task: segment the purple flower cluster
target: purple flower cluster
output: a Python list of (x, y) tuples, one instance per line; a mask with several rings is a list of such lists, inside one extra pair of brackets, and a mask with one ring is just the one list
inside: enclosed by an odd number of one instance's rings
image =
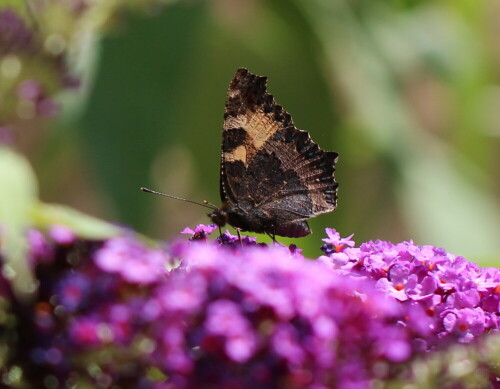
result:
[[(35, 230), (29, 231), (28, 238), (30, 245), (29, 259), (39, 285), (36, 300), (30, 302), (17, 300), (6, 279), (0, 279), (0, 291), (5, 291), (11, 302), (10, 315), (16, 316), (17, 327), (9, 329), (9, 338), (18, 340), (17, 344), (10, 347), (10, 353), (6, 366), (22, 366), (24, 371), (24, 384), (34, 388), (49, 378), (61, 387), (76, 382), (91, 382), (90, 387), (108, 387), (102, 383), (120, 384), (123, 379), (127, 381), (123, 388), (149, 388), (154, 385), (147, 378), (147, 371), (153, 364), (149, 361), (150, 349), (147, 328), (150, 323), (146, 307), (156, 287), (169, 278), (167, 267), (171, 265), (171, 258), (165, 249), (148, 247), (129, 233), (103, 242), (82, 241), (66, 227), (54, 226), (45, 233)], [(89, 368), (90, 364), (100, 367), (91, 375)]]
[[(79, 83), (69, 72), (63, 52), (52, 52), (47, 49), (51, 36), (43, 36), (44, 32), (49, 30), (34, 27), (32, 19), (22, 16), (11, 9), (6, 7), (0, 9), (0, 60), (3, 64), (2, 82), (0, 86), (0, 99), (4, 101), (0, 126), (2, 132), (9, 131), (21, 120), (30, 120), (38, 117), (47, 118), (56, 116), (59, 112), (59, 106), (52, 97), (58, 90), (77, 86)], [(34, 12), (38, 12), (38, 7), (34, 7)]]
[[(227, 247), (240, 248), (244, 246), (257, 246), (255, 245), (265, 246), (265, 244), (261, 244), (257, 243), (257, 238), (244, 235), (242, 236), (237, 236), (232, 234), (227, 230), (218, 236), (217, 241), (220, 245)], [(190, 241), (206, 241), (208, 236), (214, 232), (218, 228), (215, 224), (207, 225), (200, 224), (196, 226), (194, 230), (188, 227), (184, 229), (181, 233), (191, 235)]]
[(84, 383), (89, 386), (156, 389), (227, 388), (370, 388), (374, 382), (392, 378), (417, 356), (454, 342), (468, 342), (482, 334), (498, 329), (499, 269), (484, 269), (435, 247), (421, 247), (408, 243), (368, 242), (355, 249), (352, 237), (343, 238), (334, 230), (328, 229), (322, 256), (316, 261), (306, 260), (295, 246), (261, 246), (254, 238), (234, 236), (226, 232), (213, 241), (206, 240), (216, 226), (200, 226), (182, 231), (192, 236), (189, 241), (176, 242), (169, 247), (148, 247), (129, 232), (117, 237), (99, 242), (80, 240), (69, 228), (54, 226), (45, 233), (29, 231), (30, 252), (29, 259), (39, 286), (36, 299), (30, 302), (17, 300), (6, 278), (0, 278), (0, 293), (9, 304), (0, 306), (3, 317), (13, 317), (0, 324), (0, 342), (9, 347), (5, 368), (16, 366), (23, 370), (23, 381), (11, 383), (35, 388), (41, 382), (56, 382), (61, 387)]
[(166, 268), (169, 262), (169, 258), (164, 250), (147, 248), (142, 244), (136, 240), (129, 237), (121, 237), (107, 241), (102, 249), (97, 252), (94, 257), (94, 261), (99, 268), (104, 271), (112, 274), (117, 273), (127, 282), (132, 283), (151, 284), (159, 281), (165, 276)]
[(157, 359), (171, 379), (165, 387), (176, 388), (222, 387), (227, 388), (294, 388), (367, 387), (370, 380), (377, 377), (377, 366), (395, 364), (407, 360), (411, 354), (410, 342), (403, 328), (394, 325), (393, 319), (398, 313), (398, 306), (373, 289), (373, 285), (346, 278), (325, 270), (323, 265), (293, 255), (285, 247), (249, 247), (239, 251), (229, 250), (210, 244), (194, 244), (184, 248), (182, 267), (172, 274), (170, 280), (157, 290), (156, 299), (158, 307), (156, 338), (162, 338), (155, 353)]
[(418, 246), (409, 241), (396, 244), (384, 241), (366, 242), (356, 249), (351, 236), (343, 240), (334, 229), (327, 229), (328, 238), (322, 240), (326, 242), (322, 248), (326, 255), (319, 259), (342, 274), (350, 277), (376, 280), (377, 288), (401, 303), (406, 312), (399, 322), (414, 332), (414, 342), (420, 349), (425, 350), (454, 341), (466, 343), (487, 332), (496, 331), (500, 328), (500, 270), (496, 268), (482, 268), (462, 257), (448, 253), (443, 249), (430, 246)]
[(25, 52), (32, 52), (34, 48), (34, 40), (32, 30), (28, 29), (23, 20), (11, 9), (0, 10), (0, 57), (9, 53), (22, 51)]

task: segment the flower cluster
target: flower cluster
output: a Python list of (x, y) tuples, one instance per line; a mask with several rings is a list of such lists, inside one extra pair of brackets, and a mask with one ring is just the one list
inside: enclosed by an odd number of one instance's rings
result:
[[(238, 236), (231, 234), (227, 229), (225, 232), (220, 234), (217, 239), (218, 243), (223, 246), (227, 247), (240, 248), (244, 246), (254, 246), (258, 245), (265, 246), (265, 244), (257, 244), (257, 238), (244, 235), (242, 236)], [(190, 241), (206, 241), (208, 236), (218, 228), (215, 224), (207, 225), (200, 224), (193, 230), (188, 227), (184, 229), (181, 233), (191, 235)]]
[[(152, 365), (147, 360), (150, 354), (151, 342), (147, 337), (147, 325), (149, 321), (145, 308), (155, 287), (167, 279), (170, 256), (165, 249), (148, 247), (129, 233), (101, 242), (79, 240), (67, 227), (54, 226), (45, 233), (35, 230), (29, 231), (28, 238), (30, 246), (29, 259), (39, 286), (35, 300), (30, 302), (16, 299), (13, 293), (9, 292), (10, 305), (3, 314), (16, 317), (17, 326), (8, 329), (10, 339), (17, 339), (17, 344), (11, 345), (5, 367), (7, 371), (14, 366), (23, 368), (23, 385), (35, 388), (48, 380), (53, 383), (47, 387), (59, 387), (86, 383), (91, 387), (108, 387), (109, 383), (119, 384), (123, 380), (127, 381), (123, 388), (150, 388), (153, 384), (147, 378), (147, 374)], [(7, 280), (0, 279), (0, 290), (10, 290)], [(12, 381), (13, 387), (20, 383)]]
[(405, 309), (405, 314), (399, 321), (414, 332), (415, 345), (424, 350), (453, 341), (467, 343), (487, 332), (496, 331), (500, 328), (499, 308), (500, 300), (500, 270), (496, 268), (482, 268), (464, 258), (448, 253), (443, 249), (430, 246), (418, 246), (409, 241), (396, 244), (383, 241), (367, 242), (355, 249), (352, 236), (342, 239), (334, 229), (327, 229), (328, 238), (322, 240), (326, 242), (322, 248), (326, 255), (319, 258), (341, 274), (353, 277), (375, 280), (377, 288), (401, 303)]
[(41, 381), (48, 387), (74, 386), (167, 389), (216, 388), (370, 388), (374, 382), (394, 378), (409, 365), (447, 343), (468, 342), (484, 333), (498, 329), (498, 269), (482, 269), (441, 249), (409, 243), (367, 242), (357, 249), (350, 237), (344, 239), (334, 230), (328, 228), (324, 247), (325, 255), (314, 261), (304, 258), (295, 246), (287, 248), (278, 244), (263, 246), (253, 238), (235, 236), (226, 232), (213, 241), (206, 239), (217, 227), (202, 225), (182, 231), (192, 237), (165, 247), (148, 247), (129, 232), (103, 241), (81, 240), (69, 228), (54, 226), (44, 233), (33, 229), (29, 233), (29, 260), (39, 286), (35, 300), (18, 300), (7, 278), (0, 277), (0, 317), (11, 318), (0, 322), (0, 350), (9, 350), (2, 358), (3, 382), (8, 386), (38, 387)]
[(156, 356), (169, 376), (172, 388), (225, 387), (251, 388), (260, 387), (295, 388), (367, 386), (369, 381), (376, 378), (382, 364), (394, 364), (407, 360), (411, 354), (410, 343), (403, 328), (394, 325), (393, 319), (398, 313), (397, 305), (375, 291), (372, 285), (326, 272), (323, 265), (294, 256), (284, 247), (252, 247), (236, 251), (205, 244), (195, 244), (184, 249), (182, 266), (157, 293), (156, 298), (161, 309), (156, 321), (158, 325), (156, 338), (162, 338)]
[(11, 9), (5, 9), (0, 11), (0, 55), (5, 55), (21, 51), (26, 52), (32, 52), (34, 49), (33, 34), (31, 30), (27, 28), (23, 20)]
[(109, 22), (124, 9), (132, 7), (149, 7), (153, 4), (171, 3), (166, 0), (127, 0), (116, 2), (80, 0), (48, 0), (44, 1), (14, 2), (0, 5), (0, 100), (2, 104), (0, 111), (0, 142), (5, 143), (10, 142), (14, 139), (13, 130), (17, 128), (25, 128), (28, 120), (30, 125), (36, 124), (31, 120), (42, 118), (50, 118), (58, 115), (61, 108), (55, 98), (59, 92), (77, 87), (88, 76), (80, 73), (76, 76), (71, 64), (82, 62), (76, 59), (86, 47), (85, 41), (92, 35), (108, 26)]
[(46, 118), (57, 115), (59, 108), (53, 98), (54, 93), (58, 90), (78, 85), (76, 79), (69, 74), (61, 50), (51, 51), (51, 43), (58, 39), (55, 34), (47, 37), (42, 37), (40, 30), (33, 26), (33, 22), (27, 17), (23, 17), (10, 8), (2, 8), (0, 12), (0, 63), (2, 71), (0, 73), (0, 97), (5, 103), (2, 108), (0, 127), (4, 131), (21, 120), (28, 120), (38, 117)]

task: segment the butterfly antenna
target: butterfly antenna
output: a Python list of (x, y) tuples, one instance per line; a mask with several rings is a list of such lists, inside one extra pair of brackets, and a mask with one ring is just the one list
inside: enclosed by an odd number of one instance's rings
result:
[(198, 205), (214, 210), (216, 210), (219, 208), (214, 205), (205, 201), (202, 203), (187, 199), (167, 194), (163, 193), (143, 187), (141, 187), (141, 190), (145, 192), (159, 195), (178, 200)]

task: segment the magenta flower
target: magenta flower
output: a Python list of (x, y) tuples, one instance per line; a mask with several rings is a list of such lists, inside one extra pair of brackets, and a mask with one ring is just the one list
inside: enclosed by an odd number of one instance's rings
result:
[(39, 262), (44, 262), (48, 263), (54, 260), (53, 255), (54, 248), (50, 244), (47, 238), (38, 230), (31, 229), (27, 231), (27, 236), (29, 247), (29, 261), (34, 265)]
[(350, 239), (355, 235), (353, 234), (352, 234), (346, 238), (341, 238), (340, 234), (334, 229), (332, 228), (326, 228), (325, 231), (327, 233), (328, 237), (327, 239), (323, 239), (321, 240), (328, 244), (326, 245), (332, 245), (335, 249), (336, 253), (337, 252), (341, 251), (344, 246), (353, 247), (356, 243)]
[[(359, 248), (351, 247), (345, 248), (340, 252), (333, 250), (325, 250), (328, 256), (321, 256), (321, 261), (328, 264), (331, 268), (351, 277), (376, 280), (377, 288), (401, 303), (405, 310), (400, 322), (418, 334), (420, 343), (430, 348), (442, 345), (453, 340), (468, 342), (488, 331), (499, 329), (498, 310), (500, 275), (499, 269), (483, 269), (461, 257), (454, 256), (443, 249), (430, 246), (417, 246), (410, 242), (395, 244), (389, 242), (378, 241), (363, 243)], [(340, 236), (331, 230), (327, 232), (330, 238), (323, 241), (340, 242)], [(419, 314), (414, 316), (413, 311), (425, 313), (425, 317)]]
[(148, 249), (138, 241), (130, 237), (124, 237), (108, 240), (101, 249), (96, 252), (95, 257), (96, 264), (103, 270), (112, 273), (119, 273), (127, 282), (146, 284), (156, 282), (166, 275), (166, 266), (170, 260), (167, 253), (159, 249)]
[(255, 352), (257, 345), (257, 340), (255, 335), (252, 330), (252, 324), (244, 314), (240, 305), (230, 300), (219, 299), (209, 304), (207, 308), (207, 317), (205, 321), (204, 329), (208, 337), (226, 337), (226, 342), (224, 352), (231, 359), (237, 362), (242, 363), (246, 362)]
[(69, 326), (68, 331), (69, 339), (77, 345), (84, 346), (92, 346), (100, 344), (101, 340), (99, 336), (99, 320), (96, 318), (78, 318), (77, 320), (73, 320), (69, 322)]
[[(239, 237), (230, 233), (227, 229), (223, 234), (218, 237), (217, 240), (222, 246), (236, 247), (238, 248), (244, 246), (253, 246), (258, 245), (256, 237), (243, 236)], [(264, 244), (259, 244), (262, 245)]]
[[(443, 321), (443, 325), (446, 332), (455, 335), (459, 342), (468, 343), (476, 337), (484, 333), (485, 327), (485, 316), (484, 311), (480, 308), (467, 308), (463, 309), (449, 309), (442, 313)], [(443, 332), (440, 336), (446, 336)]]
[(62, 246), (70, 245), (74, 243), (77, 238), (75, 234), (72, 230), (67, 227), (58, 225), (53, 225), (49, 231), (49, 235), (53, 241)]
[(187, 227), (181, 231), (181, 234), (188, 234), (193, 236), (189, 239), (192, 240), (206, 240), (206, 239), (213, 231), (217, 229), (217, 226), (214, 224), (208, 225), (199, 224), (193, 231), (191, 228)]

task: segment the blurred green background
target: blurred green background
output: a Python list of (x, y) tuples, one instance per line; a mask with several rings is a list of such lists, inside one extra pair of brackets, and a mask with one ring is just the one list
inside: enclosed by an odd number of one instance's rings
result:
[(343, 235), (354, 233), (356, 242), (379, 239), (397, 241), (413, 239), (416, 243), (436, 245), (483, 264), (498, 265), (500, 257), (499, 151), (500, 119), (500, 5), (499, 1), (445, 0), (425, 1), (401, 0), (216, 0), (170, 2), (160, 7), (153, 2), (144, 12), (126, 6), (114, 15), (111, 27), (85, 38), (73, 58), (75, 72), (84, 82), (79, 92), (67, 91), (59, 96), (64, 108), (60, 118), (44, 123), (34, 140), (22, 142), (23, 151), (29, 155), (40, 181), (41, 200), (66, 204), (86, 213), (132, 227), (157, 239), (170, 239), (185, 227), (208, 222), (204, 208), (142, 193), (138, 188), (145, 186), (182, 197), (219, 203), (218, 181), (222, 121), (227, 85), (238, 67), (246, 67), (254, 73), (268, 76), (268, 91), (291, 113), (298, 128), (309, 131), (313, 139), (324, 149), (340, 153), (336, 176), (340, 185), (338, 210), (311, 220), (313, 235), (297, 240), (280, 239), (306, 249), (305, 254), (317, 257), (326, 226), (334, 227)]

